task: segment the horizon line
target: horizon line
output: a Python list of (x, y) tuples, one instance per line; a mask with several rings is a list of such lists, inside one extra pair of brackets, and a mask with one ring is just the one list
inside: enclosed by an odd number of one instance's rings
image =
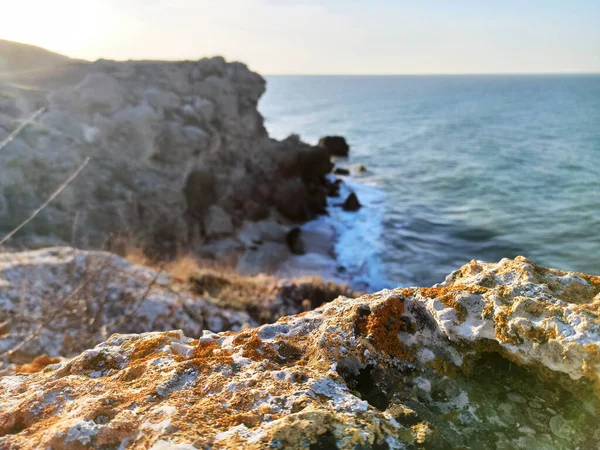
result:
[(321, 76), (325, 77), (342, 76), (373, 76), (382, 76), (380, 77), (389, 76), (525, 76), (546, 75), (550, 76), (555, 75), (600, 75), (600, 71), (565, 71), (561, 72), (466, 72), (462, 73), (458, 72), (438, 73), (321, 73), (260, 73), (264, 76), (312, 76), (316, 77)]

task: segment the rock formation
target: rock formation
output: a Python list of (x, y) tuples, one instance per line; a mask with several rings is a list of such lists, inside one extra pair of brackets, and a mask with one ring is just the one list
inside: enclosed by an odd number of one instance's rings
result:
[(594, 449), (600, 444), (600, 278), (540, 267), (520, 256), (514, 260), (505, 259), (496, 264), (473, 261), (447, 277), (445, 282), (434, 287), (386, 290), (352, 300), (342, 297), (317, 309), (258, 328), (216, 334), (205, 330), (202, 336), (187, 337), (180, 331), (112, 336), (109, 340), (67, 362), (47, 366), (42, 372), (0, 378), (0, 447), (8, 449), (39, 448), (253, 449), (272, 448), (300, 449), (511, 448)]
[(110, 246), (120, 235), (148, 248), (151, 253), (172, 257), (179, 248), (196, 249), (203, 244), (230, 235), (245, 222), (273, 218), (285, 221), (306, 221), (325, 211), (328, 182), (324, 177), (332, 168), (327, 149), (304, 144), (296, 135), (280, 142), (269, 138), (256, 105), (265, 89), (265, 80), (241, 63), (228, 63), (222, 58), (217, 57), (198, 61), (168, 62), (133, 61), (121, 62), (103, 60), (72, 66), (61, 64), (61, 73), (52, 80), (28, 80), (32, 88), (23, 90), (21, 85), (0, 93), (0, 142), (22, 121), (40, 107), (46, 108), (41, 116), (3, 149), (0, 157), (0, 233), (8, 232), (40, 205), (87, 156), (92, 162), (68, 188), (10, 243), (32, 247), (69, 244), (87, 248)]
[(330, 155), (334, 156), (347, 157), (349, 153), (349, 146), (346, 141), (344, 137), (338, 136), (327, 136), (320, 139), (317, 145), (324, 148), (329, 152)]
[(341, 205), (344, 210), (353, 212), (359, 210), (362, 206), (359, 201), (357, 196), (354, 192), (348, 195), (348, 196), (342, 205)]

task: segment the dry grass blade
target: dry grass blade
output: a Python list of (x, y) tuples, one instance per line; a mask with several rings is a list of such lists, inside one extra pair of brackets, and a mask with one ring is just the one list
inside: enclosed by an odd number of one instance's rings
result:
[(49, 198), (26, 219), (14, 229), (5, 236), (0, 241), (0, 246), (4, 245), (9, 239), (32, 220), (45, 208), (75, 179), (90, 161), (89, 157), (84, 160), (84, 161), (59, 187), (55, 190)]
[(18, 135), (27, 125), (31, 123), (40, 115), (44, 112), (46, 108), (44, 107), (38, 110), (27, 119), (18, 127), (6, 138), (0, 143), (0, 151), (2, 151), (11, 141), (15, 139)]

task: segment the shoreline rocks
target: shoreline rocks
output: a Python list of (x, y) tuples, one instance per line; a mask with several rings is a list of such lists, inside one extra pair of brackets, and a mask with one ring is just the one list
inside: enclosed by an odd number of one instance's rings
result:
[(363, 448), (403, 449), (411, 446), (429, 448), (596, 448), (600, 442), (597, 420), (600, 410), (600, 278), (538, 266), (523, 257), (492, 263), (473, 261), (448, 276), (444, 283), (433, 287), (386, 290), (354, 299), (342, 297), (317, 309), (257, 328), (216, 334), (208, 331), (193, 339), (178, 331), (112, 336), (105, 342), (65, 362), (48, 366), (40, 373), (0, 378), (0, 446), (7, 449), (49, 447), (198, 448), (337, 448), (341, 450)]
[(344, 137), (340, 136), (327, 136), (320, 139), (317, 146), (324, 148), (328, 151), (331, 156), (346, 157), (349, 155), (349, 146)]
[(341, 205), (344, 210), (347, 211), (353, 212), (359, 210), (362, 206), (359, 201), (357, 195), (353, 192), (354, 193), (350, 193), (342, 205)]

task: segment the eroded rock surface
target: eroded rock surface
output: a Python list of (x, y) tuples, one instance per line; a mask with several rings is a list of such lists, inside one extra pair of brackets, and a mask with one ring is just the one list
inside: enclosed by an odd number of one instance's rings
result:
[(400, 449), (406, 448), (591, 449), (599, 447), (600, 381), (600, 278), (538, 267), (523, 257), (491, 264), (472, 261), (436, 287), (389, 290), (352, 300), (342, 297), (313, 311), (284, 318), (269, 326), (217, 334), (205, 331), (200, 338), (185, 337), (181, 331), (113, 336), (105, 342), (65, 363), (51, 365), (38, 374), (0, 378), (0, 446), (4, 448), (207, 448)]
[[(135, 264), (108, 252), (79, 250), (68, 247), (58, 247), (34, 251), (0, 254), (0, 355), (10, 350), (8, 361), (18, 364), (28, 363), (38, 355), (72, 357), (105, 340), (113, 333), (135, 333), (181, 329), (185, 334), (197, 336), (207, 329), (214, 331), (239, 330), (243, 327), (273, 322), (281, 317), (312, 309), (341, 295), (356, 297), (355, 293), (346, 287), (314, 277), (281, 279), (266, 275), (245, 276), (230, 270), (219, 270), (203, 267), (192, 260), (183, 258), (172, 267), (168, 265), (161, 270)], [(6, 370), (0, 357), (0, 375)]]
[(85, 248), (101, 248), (110, 236), (120, 235), (164, 257), (172, 256), (178, 248), (197, 248), (207, 241), (230, 235), (247, 220), (256, 221), (279, 215), (285, 220), (306, 221), (325, 211), (328, 182), (325, 177), (332, 167), (327, 149), (304, 144), (296, 135), (282, 141), (270, 140), (256, 106), (265, 89), (265, 80), (242, 64), (215, 57), (197, 61), (169, 62), (135, 61), (121, 62), (104, 60), (62, 68), (53, 81), (25, 79), (17, 70), (12, 80), (6, 73), (2, 81), (17, 86), (0, 92), (0, 142), (35, 111), (43, 107), (43, 113), (2, 149), (0, 162), (0, 236), (11, 230), (34, 210), (89, 156), (92, 161), (82, 174), (25, 229), (11, 240), (11, 245), (21, 244), (29, 248), (70, 243)]
[(114, 332), (131, 333), (179, 329), (190, 335), (199, 335), (204, 328), (219, 331), (240, 329), (245, 325), (258, 324), (245, 312), (218, 306), (201, 296), (195, 295), (165, 272), (160, 273), (147, 267), (133, 264), (111, 253), (96, 251), (83, 251), (65, 247), (56, 247), (42, 250), (16, 253), (0, 253), (0, 323), (6, 323), (4, 332), (0, 334), (0, 354), (27, 340), (14, 356), (15, 361), (30, 361), (34, 356), (45, 354), (52, 356), (72, 356), (106, 339)]

